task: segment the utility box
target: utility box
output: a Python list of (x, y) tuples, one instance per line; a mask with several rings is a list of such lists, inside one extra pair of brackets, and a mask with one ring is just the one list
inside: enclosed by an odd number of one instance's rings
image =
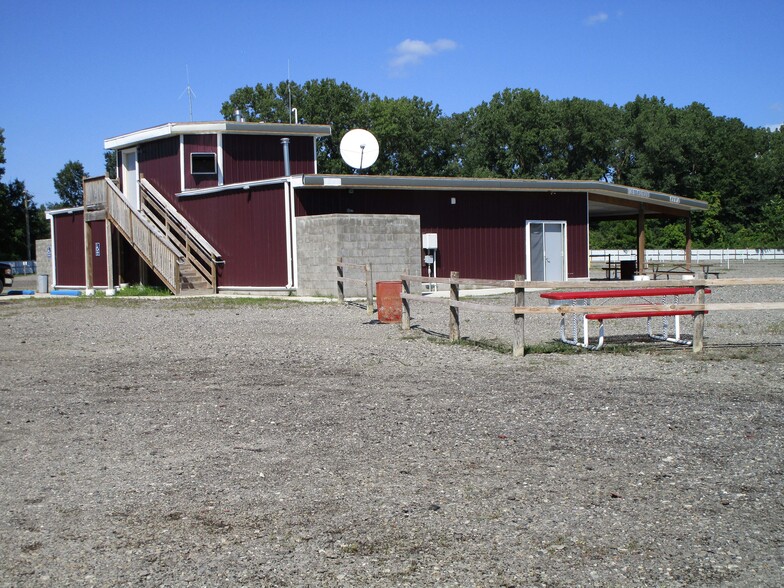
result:
[(422, 235), (422, 248), (430, 250), (438, 249), (438, 242), (437, 233), (426, 233)]
[(634, 278), (637, 263), (636, 260), (621, 260), (620, 263), (620, 280), (633, 280)]

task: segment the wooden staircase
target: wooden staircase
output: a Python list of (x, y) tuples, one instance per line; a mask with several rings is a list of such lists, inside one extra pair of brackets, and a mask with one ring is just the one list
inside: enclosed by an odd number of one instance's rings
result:
[(183, 261), (180, 266), (179, 272), (180, 280), (180, 295), (196, 295), (206, 293), (213, 293), (213, 288), (205, 278), (190, 262)]
[(217, 266), (223, 263), (220, 255), (156, 189), (143, 178), (139, 183), (141, 210), (137, 211), (129, 204), (113, 181), (107, 178), (93, 178), (84, 180), (84, 193), (86, 236), (89, 232), (89, 221), (106, 219), (134, 249), (141, 258), (175, 295), (194, 295), (210, 293), (217, 293)]

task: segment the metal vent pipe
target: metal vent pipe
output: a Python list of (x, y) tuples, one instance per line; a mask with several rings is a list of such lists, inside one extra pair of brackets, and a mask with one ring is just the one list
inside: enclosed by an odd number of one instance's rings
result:
[(284, 176), (291, 176), (290, 161), (289, 147), (290, 139), (288, 138), (282, 138), (281, 143), (283, 147)]

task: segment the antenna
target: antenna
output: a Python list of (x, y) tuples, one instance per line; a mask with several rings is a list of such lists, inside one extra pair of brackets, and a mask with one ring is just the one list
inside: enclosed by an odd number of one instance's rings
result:
[(185, 90), (181, 94), (179, 98), (180, 100), (187, 92), (189, 104), (189, 119), (191, 123), (193, 121), (192, 106), (192, 99), (195, 95), (191, 87), (189, 79), (189, 72), (188, 65), (186, 65), (186, 73), (187, 85)]
[(290, 58), (287, 62), (287, 82), (288, 102), (289, 120), (289, 124), (293, 123), (292, 122), (292, 110), (291, 97), (290, 76)]
[(341, 156), (346, 164), (353, 168), (360, 170), (372, 166), (378, 158), (379, 152), (379, 145), (373, 134), (366, 130), (362, 129), (353, 129), (345, 134), (340, 143), (340, 150)]

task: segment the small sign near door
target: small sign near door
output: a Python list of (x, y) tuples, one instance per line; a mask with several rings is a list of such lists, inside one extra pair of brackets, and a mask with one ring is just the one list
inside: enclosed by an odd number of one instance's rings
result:
[(96, 242), (95, 245), (95, 255), (96, 257), (100, 257), (101, 255), (101, 246), (100, 242)]

